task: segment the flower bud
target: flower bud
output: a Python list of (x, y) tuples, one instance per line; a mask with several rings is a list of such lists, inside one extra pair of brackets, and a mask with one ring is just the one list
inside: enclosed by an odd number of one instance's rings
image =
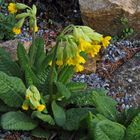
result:
[(28, 8), (28, 6), (24, 4), (20, 3), (16, 3), (17, 10), (18, 9), (20, 10)]
[(15, 26), (18, 28), (22, 28), (23, 24), (25, 20), (25, 18), (20, 19), (18, 22), (17, 22)]
[(28, 14), (30, 13), (22, 13), (17, 15), (16, 14), (16, 19), (25, 18), (30, 15)]
[(36, 15), (37, 11), (37, 9), (35, 5), (32, 6), (32, 11), (33, 15)]
[(31, 84), (30, 89), (33, 94), (33, 98), (34, 96), (35, 100), (40, 101), (41, 97), (39, 92), (37, 88), (33, 85), (32, 86)]
[(26, 94), (25, 98), (28, 99), (33, 96), (33, 94), (29, 88), (26, 90)]

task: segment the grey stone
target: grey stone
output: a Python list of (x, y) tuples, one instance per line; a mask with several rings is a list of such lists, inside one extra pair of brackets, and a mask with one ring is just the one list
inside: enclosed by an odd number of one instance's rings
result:
[[(21, 40), (17, 39), (14, 39), (16, 40), (11, 40), (1, 43), (0, 42), (0, 47), (3, 48), (8, 52), (9, 52), (13, 60), (16, 60), (17, 58), (17, 50), (18, 42)], [(27, 41), (26, 42), (22, 42), (26, 50), (28, 51), (30, 44), (32, 43)]]
[(117, 94), (122, 93), (124, 93), (122, 94), (129, 96), (126, 98), (133, 96), (133, 100), (131, 99), (129, 99), (133, 105), (134, 106), (139, 106), (140, 104), (140, 52), (138, 52), (132, 59), (127, 62), (116, 71), (113, 74), (111, 78), (113, 78), (110, 81), (110, 90), (114, 90), (115, 89)]

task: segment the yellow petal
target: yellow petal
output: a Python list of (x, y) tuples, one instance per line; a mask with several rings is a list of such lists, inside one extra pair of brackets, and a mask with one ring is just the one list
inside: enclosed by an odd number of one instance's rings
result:
[(75, 66), (75, 71), (78, 72), (80, 72), (84, 70), (84, 67), (82, 65), (78, 64)]
[(30, 107), (26, 104), (23, 104), (22, 107), (23, 110), (28, 110), (29, 108)]
[[(38, 26), (35, 26), (35, 32), (38, 32)], [(32, 33), (34, 29), (32, 27), (31, 29)]]
[(12, 31), (17, 35), (21, 33), (21, 29), (16, 27), (14, 27)]
[(104, 48), (108, 47), (109, 43), (110, 45), (111, 36), (107, 36), (102, 39), (102, 43)]
[(15, 3), (10, 3), (8, 7), (8, 11), (12, 14), (16, 13), (17, 12), (17, 8)]
[(37, 110), (40, 112), (44, 110), (46, 108), (45, 105), (39, 105), (38, 107), (37, 105)]

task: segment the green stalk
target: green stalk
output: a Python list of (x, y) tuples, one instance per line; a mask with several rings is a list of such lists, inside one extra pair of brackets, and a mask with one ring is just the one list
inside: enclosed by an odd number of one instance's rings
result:
[(50, 76), (49, 89), (50, 96), (52, 99), (53, 91), (53, 85), (54, 71), (56, 59), (56, 56), (58, 48), (58, 40), (57, 43), (56, 43), (53, 56), (52, 61), (51, 71)]
[(35, 59), (35, 48), (36, 50), (35, 41), (36, 38), (35, 33), (35, 28), (36, 24), (34, 20), (33, 32), (32, 35), (32, 48), (30, 56), (30, 58), (31, 62), (30, 60), (31, 66), (33, 66)]
[(51, 108), (51, 104), (54, 99), (53, 92), (53, 86), (54, 72), (56, 60), (56, 56), (58, 48), (58, 41), (59, 43), (58, 39), (57, 42), (55, 46), (54, 50), (53, 54), (54, 52), (52, 60), (52, 64), (50, 72), (50, 76), (49, 87), (49, 94), (50, 96), (48, 102), (48, 110), (52, 111), (50, 110)]

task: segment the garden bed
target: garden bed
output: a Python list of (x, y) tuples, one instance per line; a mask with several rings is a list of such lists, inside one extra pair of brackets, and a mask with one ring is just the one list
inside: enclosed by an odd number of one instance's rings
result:
[[(5, 81), (0, 86), (3, 88), (1, 92), (1, 103), (5, 105), (6, 109), (10, 106), (10, 112), (2, 114), (1, 120), (2, 128), (8, 130), (16, 130), (18, 131), (9, 131), (1, 130), (0, 134), (0, 138), (6, 140), (42, 140), (31, 135), (42, 137), (48, 137), (49, 140), (57, 140), (61, 137), (62, 140), (68, 138), (72, 139), (81, 137), (87, 140), (96, 138), (99, 139), (97, 130), (100, 125), (95, 125), (102, 122), (101, 126), (105, 128), (105, 130), (99, 129), (101, 135), (104, 136), (106, 130), (110, 130), (111, 134), (111, 140), (114, 140), (113, 136), (117, 132), (116, 140), (123, 139), (124, 135), (127, 139), (130, 135), (131, 139), (138, 133), (133, 130), (135, 125), (140, 124), (134, 122), (139, 120), (138, 110), (134, 108), (139, 106), (139, 93), (140, 89), (139, 85), (140, 73), (140, 67), (139, 63), (140, 55), (140, 40), (123, 40), (113, 43), (108, 46), (111, 37), (106, 37), (94, 32), (91, 28), (84, 26), (69, 26), (62, 31), (67, 22), (67, 18), (64, 24), (54, 22), (50, 24), (40, 20), (39, 25), (38, 37), (43, 36), (45, 43), (44, 45), (42, 38), (35, 38), (36, 11), (36, 7), (30, 8), (24, 5), (33, 15), (28, 15), (30, 20), (34, 15), (34, 24), (31, 24), (29, 29), (27, 23), (23, 29), (23, 33), (17, 36), (15, 40), (4, 42), (0, 45), (8, 52), (10, 52), (12, 59), (17, 61), (11, 61), (10, 57), (2, 49), (1, 58), (1, 70), (0, 75)], [(64, 11), (59, 11), (64, 20), (65, 10), (61, 6), (65, 5), (65, 3), (58, 3), (55, 1), (56, 6), (61, 7)], [(85, 71), (82, 71), (86, 58), (90, 55), (97, 59), (93, 62), (93, 58), (87, 61), (87, 62), (84, 66)], [(91, 49), (92, 53), (86, 48), (79, 47), (85, 43)], [(72, 42), (78, 49), (69, 51)], [(80, 30), (82, 30), (84, 34), (82, 42), (79, 38), (81, 37)], [(132, 118), (128, 118), (131, 113), (131, 109), (135, 109)], [(33, 130), (30, 132), (23, 131), (23, 132), (17, 130)], [(9, 99), (9, 93), (14, 93)], [(93, 44), (96, 50), (92, 49), (91, 48)], [(92, 135), (91, 131), (98, 135)], [(7, 80), (10, 84), (6, 85)], [(45, 123), (47, 123), (47, 130), (46, 128)], [(64, 57), (60, 57), (62, 53)], [(90, 124), (94, 123), (94, 127)], [(89, 38), (84, 38), (85, 35)], [(17, 42), (22, 42), (24, 46), (20, 43)], [(69, 48), (68, 49), (64, 51), (65, 48)], [(74, 53), (77, 51), (78, 55)], [(15, 101), (11, 101), (12, 98)], [(87, 128), (83, 128), (84, 125)]]

